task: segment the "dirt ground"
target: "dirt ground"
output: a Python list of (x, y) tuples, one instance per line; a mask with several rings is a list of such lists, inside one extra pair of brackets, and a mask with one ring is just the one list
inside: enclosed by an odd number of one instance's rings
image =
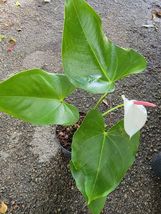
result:
[[(35, 127), (12, 118), (1, 113), (0, 122), (0, 197), (9, 205), (9, 214), (53, 214), (57, 213), (66, 214), (86, 214), (88, 213), (81, 195), (76, 189), (70, 174), (67, 160), (61, 156), (57, 144), (54, 133), (54, 127)], [(15, 72), (34, 67), (39, 67), (51, 72), (62, 72), (61, 55), (61, 35), (63, 27), (63, 0), (53, 0), (49, 3), (44, 3), (43, 0), (19, 0), (21, 7), (17, 7), (14, 0), (7, 0), (4, 4), (0, 1), (0, 33), (6, 37), (0, 44), (0, 78), (3, 79)], [(157, 11), (161, 11), (161, 2), (152, 0), (91, 0), (89, 1), (102, 17), (103, 21), (103, 25), (108, 37), (121, 46), (134, 48), (144, 54), (148, 61), (148, 69), (142, 75), (136, 75), (118, 83), (116, 92), (110, 96), (113, 105), (121, 101), (120, 95), (124, 94), (131, 99), (145, 100), (153, 102), (161, 107), (161, 17), (157, 17), (152, 20), (152, 15)], [(157, 109), (150, 109), (148, 121), (142, 132), (142, 141), (136, 161), (117, 190), (110, 194), (106, 206), (104, 210), (104, 214), (161, 214), (161, 181), (152, 174), (151, 167), (151, 160), (153, 155), (161, 150), (161, 110), (159, 106)], [(94, 102), (96, 98), (81, 91), (79, 91), (68, 100), (77, 105), (81, 111), (87, 110)], [(12, 52), (7, 52), (10, 38), (16, 40), (16, 44)], [(116, 119), (118, 115), (115, 114), (111, 116)]]

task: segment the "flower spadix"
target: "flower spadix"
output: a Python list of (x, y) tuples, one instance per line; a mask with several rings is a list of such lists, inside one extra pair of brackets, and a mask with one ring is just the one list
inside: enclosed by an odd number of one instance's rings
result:
[(122, 97), (124, 101), (124, 128), (127, 134), (131, 137), (139, 131), (145, 124), (147, 120), (147, 111), (145, 107), (144, 106), (152, 107), (156, 107), (156, 105), (152, 103), (148, 102), (132, 100), (128, 100), (123, 94)]

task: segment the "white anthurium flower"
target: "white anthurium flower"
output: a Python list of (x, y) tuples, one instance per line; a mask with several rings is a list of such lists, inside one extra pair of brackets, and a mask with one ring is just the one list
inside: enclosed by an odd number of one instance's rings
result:
[(145, 107), (143, 106), (156, 107), (156, 105), (152, 103), (141, 101), (132, 100), (128, 100), (123, 94), (122, 97), (124, 101), (124, 128), (126, 132), (130, 137), (130, 138), (140, 130), (145, 124), (147, 120), (147, 111)]

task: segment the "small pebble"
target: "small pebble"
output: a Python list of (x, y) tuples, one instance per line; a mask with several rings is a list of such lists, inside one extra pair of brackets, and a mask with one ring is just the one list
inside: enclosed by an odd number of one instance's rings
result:
[(68, 139), (68, 135), (65, 135), (65, 139)]
[(64, 136), (64, 133), (62, 132), (59, 133), (60, 136)]

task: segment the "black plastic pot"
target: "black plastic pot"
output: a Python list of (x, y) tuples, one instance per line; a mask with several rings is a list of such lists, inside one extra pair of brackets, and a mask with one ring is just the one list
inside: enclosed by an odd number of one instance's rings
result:
[(57, 142), (60, 148), (63, 155), (67, 158), (71, 159), (71, 151), (68, 150), (62, 146), (59, 139), (57, 135), (57, 125), (56, 127), (55, 133), (57, 141)]
[[(69, 148), (67, 146), (66, 148), (64, 147), (63, 146), (60, 139), (59, 138), (59, 134), (61, 131), (61, 127), (64, 127), (59, 125), (57, 126), (56, 127), (56, 132), (55, 130), (56, 134), (57, 140), (59, 144), (63, 155), (68, 158), (71, 158), (71, 151), (67, 149)], [(75, 126), (79, 125), (77, 126), (79, 127), (86, 114), (83, 112), (79, 112), (80, 116), (80, 117), (79, 121), (73, 126), (77, 125)], [(73, 133), (74, 135), (74, 133), (77, 129), (74, 128)], [(70, 137), (70, 141), (67, 140), (68, 143), (69, 141), (70, 143), (71, 139)], [(73, 127), (71, 126), (70, 126), (68, 127)]]
[[(62, 154), (66, 157), (70, 159), (71, 159), (71, 152), (64, 148), (60, 143), (60, 141), (59, 143), (61, 150)], [(59, 141), (59, 139), (57, 140)]]

